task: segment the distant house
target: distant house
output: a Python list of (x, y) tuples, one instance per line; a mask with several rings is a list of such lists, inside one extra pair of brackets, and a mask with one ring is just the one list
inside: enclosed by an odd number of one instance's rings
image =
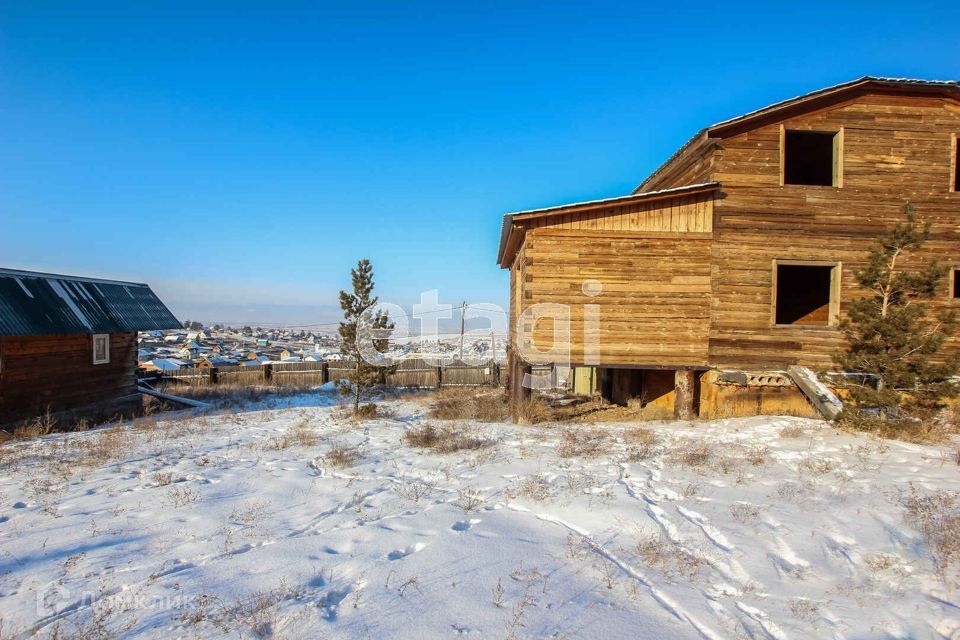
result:
[(173, 371), (190, 367), (186, 361), (170, 358), (158, 358), (143, 363), (140, 367), (147, 371)]
[(141, 401), (137, 389), (137, 332), (178, 328), (180, 323), (146, 284), (48, 274), (0, 268), (0, 425), (33, 418), (48, 411), (57, 419), (104, 418), (138, 411)]
[(236, 366), (240, 364), (238, 360), (231, 358), (218, 358), (212, 357), (203, 359), (197, 364), (198, 368), (214, 368), (232, 366)]

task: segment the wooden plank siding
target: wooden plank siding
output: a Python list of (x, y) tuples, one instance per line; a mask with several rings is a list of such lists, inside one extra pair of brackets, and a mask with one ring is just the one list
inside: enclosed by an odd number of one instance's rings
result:
[[(570, 307), (571, 360), (575, 363), (585, 362), (585, 338), (599, 337), (601, 363), (605, 365), (706, 365), (710, 306), (710, 231), (712, 224), (712, 197), (700, 195), (674, 199), (623, 211), (617, 206), (607, 215), (601, 212), (582, 218), (540, 221), (526, 233), (525, 241), (512, 270), (511, 327), (516, 327), (517, 305), (522, 309), (541, 302), (560, 303)], [(536, 327), (524, 326), (523, 334), (532, 338), (519, 346), (547, 351), (553, 344), (553, 326), (543, 320)], [(599, 333), (585, 333), (584, 304), (600, 305)], [(581, 288), (586, 280), (598, 280), (602, 285), (602, 293), (594, 298), (585, 294)]]
[(567, 230), (645, 232), (710, 232), (712, 228), (713, 208), (713, 193), (703, 193), (649, 202), (640, 202), (627, 205), (615, 206), (584, 212), (574, 212), (555, 216), (534, 219), (524, 225), (528, 232), (533, 229), (545, 228)]
[(0, 372), (0, 424), (35, 418), (48, 410), (53, 414), (67, 410), (77, 410), (77, 416), (98, 414), (107, 417), (113, 412), (120, 413), (140, 403), (136, 388), (137, 348), (137, 333), (110, 333), (110, 363), (94, 365), (92, 354), (92, 334), (74, 334), (20, 337), (0, 337), (0, 354), (2, 361)]
[[(710, 337), (710, 361), (713, 366), (737, 368), (780, 368), (793, 364), (827, 369), (832, 365), (832, 354), (845, 346), (841, 332), (835, 327), (773, 326), (771, 315), (773, 260), (781, 259), (837, 262), (841, 264), (840, 313), (843, 318), (850, 300), (864, 294), (855, 283), (854, 272), (864, 264), (864, 257), (872, 240), (902, 219), (901, 206), (910, 200), (920, 216), (934, 223), (932, 240), (911, 263), (935, 257), (946, 263), (955, 263), (960, 245), (960, 195), (949, 191), (951, 138), (960, 128), (960, 111), (952, 101), (930, 98), (867, 95), (823, 110), (765, 126), (723, 140), (714, 152), (716, 172), (709, 177), (723, 183), (723, 196), (715, 203), (711, 282), (713, 294)], [(839, 131), (843, 129), (842, 187), (781, 185), (781, 130)], [(935, 311), (956, 305), (945, 285), (931, 307)], [(954, 338), (951, 348), (959, 346)]]

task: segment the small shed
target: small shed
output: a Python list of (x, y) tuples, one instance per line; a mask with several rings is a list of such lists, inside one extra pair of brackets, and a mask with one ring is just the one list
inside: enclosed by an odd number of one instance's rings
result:
[(82, 418), (97, 419), (136, 412), (141, 405), (137, 387), (137, 332), (179, 328), (181, 324), (146, 284), (41, 273), (0, 268), (0, 425), (16, 423), (48, 413), (55, 419), (66, 422)]

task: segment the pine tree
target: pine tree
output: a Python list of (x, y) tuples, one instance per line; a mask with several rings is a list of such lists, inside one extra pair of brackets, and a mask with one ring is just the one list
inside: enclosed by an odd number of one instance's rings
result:
[(941, 357), (937, 363), (933, 359), (957, 324), (955, 312), (945, 312), (934, 318), (929, 317), (927, 305), (922, 302), (933, 297), (941, 287), (947, 269), (932, 260), (916, 270), (906, 270), (901, 265), (909, 254), (921, 248), (930, 237), (931, 223), (918, 221), (913, 205), (908, 203), (902, 208), (907, 221), (900, 222), (890, 231), (876, 240), (870, 248), (867, 265), (855, 272), (856, 282), (870, 294), (853, 301), (848, 305), (848, 316), (840, 325), (849, 342), (849, 350), (835, 355), (835, 361), (844, 371), (859, 374), (841, 384), (849, 390), (854, 408), (881, 408), (881, 417), (904, 410), (923, 414), (939, 407), (943, 399), (955, 395), (958, 389), (950, 379), (958, 370), (958, 358)]
[(379, 299), (372, 295), (374, 289), (373, 270), (369, 260), (364, 259), (359, 261), (356, 268), (351, 270), (352, 292), (340, 291), (340, 305), (344, 312), (344, 320), (339, 324), (340, 348), (342, 354), (357, 364), (356, 368), (346, 377), (338, 382), (338, 389), (343, 396), (352, 398), (354, 413), (359, 413), (361, 402), (373, 395), (376, 387), (384, 382), (387, 368), (369, 361), (374, 354), (366, 353), (364, 349), (371, 341), (362, 339), (367, 331), (371, 331), (373, 348), (381, 354), (389, 347), (389, 337), (394, 327), (385, 311), (373, 311)]

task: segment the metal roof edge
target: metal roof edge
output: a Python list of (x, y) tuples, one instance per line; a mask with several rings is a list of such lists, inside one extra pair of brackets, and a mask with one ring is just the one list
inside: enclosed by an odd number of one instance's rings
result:
[(145, 283), (78, 276), (31, 271), (0, 267), (0, 275), (7, 275), (17, 277), (26, 277), (56, 279), (83, 282), (89, 282), (93, 283), (145, 287), (149, 288), (149, 284)]

